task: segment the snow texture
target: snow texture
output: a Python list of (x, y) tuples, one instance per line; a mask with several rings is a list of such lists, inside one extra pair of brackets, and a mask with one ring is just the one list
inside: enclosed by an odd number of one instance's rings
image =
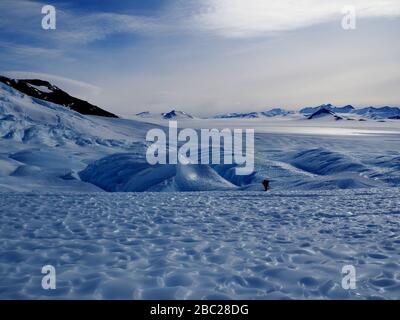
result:
[[(292, 298), (339, 299), (400, 299), (400, 190), (396, 188), (386, 189), (299, 192), (224, 192), (184, 193), (32, 194), (5, 193), (0, 196), (0, 232), (1, 236), (0, 267), (0, 299), (35, 299), (39, 298), (92, 299), (288, 299)], [(57, 289), (48, 291), (41, 289), (41, 267), (50, 263), (56, 268)], [(357, 280), (355, 290), (343, 290), (341, 268), (346, 265), (355, 265)]]

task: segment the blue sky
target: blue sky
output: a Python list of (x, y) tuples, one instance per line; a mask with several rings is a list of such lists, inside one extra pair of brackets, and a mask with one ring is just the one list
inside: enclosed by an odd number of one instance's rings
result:
[(148, 15), (150, 16), (155, 14), (167, 5), (168, 5), (168, 0), (121, 0), (117, 1), (107, 0), (87, 0), (83, 1), (47, 0), (45, 4), (50, 4), (55, 6), (59, 6), (68, 7), (69, 9), (78, 10), (82, 12), (84, 11), (88, 13), (99, 12), (111, 12), (124, 14), (143, 15)]
[[(400, 2), (396, 0), (351, 0), (357, 12), (357, 30), (346, 31), (342, 29), (343, 8), (349, 1), (298, 0), (294, 2), (287, 0), (112, 0), (56, 1), (1, 0), (0, 5), (0, 72), (19, 77), (39, 77), (48, 79), (80, 96), (115, 112), (130, 114), (144, 110), (161, 111), (177, 108), (197, 114), (213, 112), (259, 110), (275, 107), (295, 108), (329, 102), (339, 105), (400, 105), (400, 47), (399, 42), (400, 18)], [(53, 4), (57, 11), (57, 30), (43, 30), (41, 26), (41, 9), (44, 4)]]

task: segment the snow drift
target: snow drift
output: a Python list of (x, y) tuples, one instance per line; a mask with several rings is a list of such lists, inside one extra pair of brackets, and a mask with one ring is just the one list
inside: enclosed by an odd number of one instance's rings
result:
[(350, 172), (361, 173), (369, 170), (363, 165), (342, 154), (337, 153), (321, 148), (317, 148), (315, 149), (307, 150), (296, 153), (289, 157), (288, 159), (291, 164), (298, 168), (314, 174), (323, 175), (331, 175), (341, 173)]
[(99, 160), (89, 165), (87, 168), (80, 172), (80, 176), (83, 181), (91, 183), (107, 191), (112, 192), (172, 191), (198, 191), (233, 190), (237, 187), (218, 174), (214, 169), (207, 165), (149, 165), (146, 160), (136, 154), (115, 154)]

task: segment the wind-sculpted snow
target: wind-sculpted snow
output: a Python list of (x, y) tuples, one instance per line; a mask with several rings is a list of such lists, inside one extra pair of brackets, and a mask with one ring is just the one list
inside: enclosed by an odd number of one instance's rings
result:
[(330, 175), (340, 173), (351, 172), (360, 173), (364, 172), (368, 170), (366, 167), (352, 159), (341, 154), (329, 151), (322, 148), (318, 148), (316, 149), (306, 150), (288, 156), (289, 162), (293, 165), (298, 168), (314, 174), (325, 175)]
[(143, 157), (137, 154), (115, 154), (104, 158), (91, 164), (84, 170), (79, 173), (82, 180), (97, 186), (107, 191), (114, 192), (162, 191), (201, 191), (224, 190), (231, 190), (238, 187), (226, 180), (208, 165), (149, 165)]
[[(192, 165), (188, 166), (164, 165), (150, 166), (143, 156), (144, 152), (116, 154), (103, 158), (90, 164), (78, 174), (82, 180), (110, 192), (163, 191), (182, 191), (245, 190), (262, 191), (261, 181), (266, 178), (271, 179), (271, 185), (274, 190), (295, 190), (348, 189), (400, 186), (399, 156), (392, 157), (399, 152), (394, 149), (399, 146), (399, 141), (392, 138), (388, 139), (383, 137), (369, 138), (360, 137), (356, 139), (314, 137), (273, 135), (261, 135), (257, 136), (255, 170), (250, 176), (239, 176), (235, 174), (235, 165)], [(316, 143), (322, 147), (315, 148)]]
[[(400, 190), (396, 188), (362, 190), (264, 193), (249, 192), (157, 193), (27, 194), (3, 193), (0, 198), (0, 299), (66, 298), (71, 299), (274, 299), (302, 298), (333, 299), (400, 299)], [(41, 288), (41, 267), (50, 264), (56, 268), (57, 290), (46, 291)], [(356, 290), (342, 289), (342, 268), (345, 264), (356, 267)]]

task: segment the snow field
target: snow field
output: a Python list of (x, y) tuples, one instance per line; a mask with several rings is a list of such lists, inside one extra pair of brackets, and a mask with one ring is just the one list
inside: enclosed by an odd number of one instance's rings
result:
[[(274, 192), (270, 193), (248, 192), (156, 193), (25, 194), (3, 193), (0, 198), (0, 299), (66, 298), (71, 299), (286, 299), (294, 298), (339, 299), (400, 299), (400, 190), (396, 188), (385, 189), (299, 192)], [(57, 290), (47, 292), (41, 288), (41, 267), (47, 264), (55, 265), (57, 273)], [(357, 272), (357, 290), (345, 290), (341, 288), (342, 266), (355, 265)]]

